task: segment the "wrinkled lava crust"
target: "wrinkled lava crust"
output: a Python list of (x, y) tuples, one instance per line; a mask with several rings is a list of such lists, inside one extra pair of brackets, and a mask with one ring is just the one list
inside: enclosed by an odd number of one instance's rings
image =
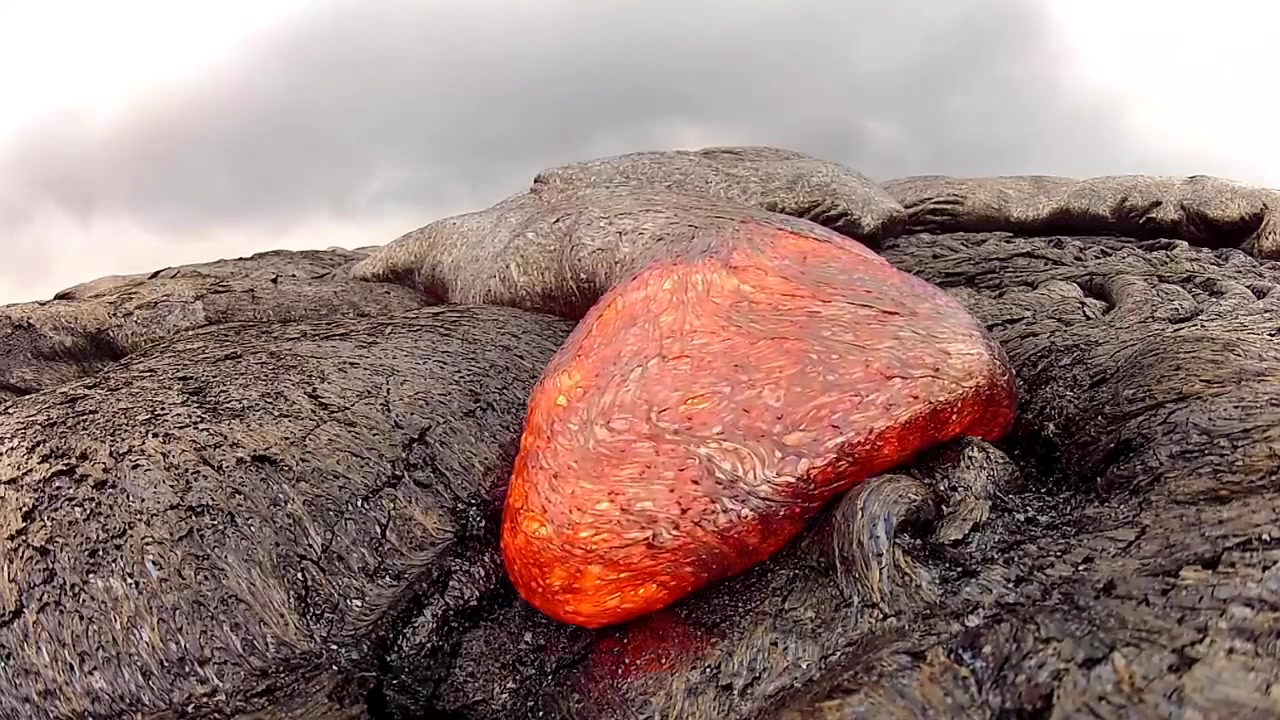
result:
[(965, 309), (939, 289), (896, 269), (854, 240), (839, 241), (743, 221), (706, 252), (654, 262), (604, 294), (554, 357), (532, 395), (503, 516), (502, 551), (509, 576), (523, 598), (554, 619), (591, 628), (620, 623), (659, 609), (716, 580), (739, 573), (781, 549), (834, 496), (938, 443), (964, 435), (995, 439), (1008, 430), (1016, 408), (1014, 381), (1003, 353)]

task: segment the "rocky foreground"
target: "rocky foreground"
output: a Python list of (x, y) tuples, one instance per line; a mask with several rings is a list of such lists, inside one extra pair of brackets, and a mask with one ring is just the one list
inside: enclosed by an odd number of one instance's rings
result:
[[(48, 301), (0, 307), (0, 718), (853, 718), (1280, 717), (1280, 264), (1279, 196), (1214, 178), (908, 178), (878, 185), (842, 167), (775, 148), (720, 148), (694, 153), (647, 153), (548, 169), (524, 191), (488, 210), (435, 222), (381, 248), (273, 253), (87, 282)], [(601, 295), (662, 253), (697, 244), (743, 216), (808, 232), (818, 225), (862, 241), (895, 266), (946, 290), (986, 326), (1016, 372), (1020, 409), (1012, 432), (995, 445), (961, 439), (853, 488), (771, 560), (630, 624), (593, 631), (552, 621), (518, 598), (505, 575), (498, 547), (499, 518), (532, 387), (576, 323)]]

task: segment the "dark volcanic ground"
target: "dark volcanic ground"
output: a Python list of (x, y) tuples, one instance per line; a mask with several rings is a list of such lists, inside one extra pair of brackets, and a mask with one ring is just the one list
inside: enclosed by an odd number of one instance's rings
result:
[(1280, 267), (1236, 249), (1203, 249), (1179, 240), (911, 231), (879, 240), (879, 252), (895, 266), (937, 284), (963, 302), (1001, 344), (1017, 374), (1021, 403), (1016, 429), (996, 447), (962, 441), (860, 486), (823, 514), (812, 531), (767, 563), (631, 625), (595, 632), (553, 623), (517, 599), (505, 578), (497, 545), (497, 519), (530, 388), (574, 323), (510, 307), (434, 306), (418, 288), (355, 279), (351, 269), (368, 251), (278, 252), (82, 286), (53, 301), (0, 309), (0, 718), (296, 718), (1158, 718), (1280, 718)]

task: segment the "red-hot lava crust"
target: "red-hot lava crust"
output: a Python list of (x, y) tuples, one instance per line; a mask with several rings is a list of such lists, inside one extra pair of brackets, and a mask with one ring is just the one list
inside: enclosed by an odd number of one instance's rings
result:
[(938, 288), (903, 273), (858, 243), (824, 240), (754, 222), (737, 224), (709, 253), (655, 262), (606, 293), (575, 329), (534, 390), (502, 521), (502, 549), (509, 576), (522, 597), (552, 618), (590, 628), (619, 623), (659, 609), (706, 585), (763, 561), (793, 538), (831, 497), (937, 443), (966, 434), (993, 440), (1009, 429), (1016, 408), (1013, 379), (1002, 352), (967, 312)]

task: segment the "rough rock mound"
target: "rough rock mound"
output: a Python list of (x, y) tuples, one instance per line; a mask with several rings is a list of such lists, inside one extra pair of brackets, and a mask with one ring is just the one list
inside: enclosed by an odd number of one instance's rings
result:
[[(0, 538), (0, 663), (0, 718), (113, 718), (183, 710), (183, 717), (362, 718), (386, 649), (411, 625), (445, 643), (459, 594), (500, 576), (496, 524), (528, 392), (570, 327), (561, 321), (501, 308), (426, 308), (391, 318), (223, 325), (185, 334), (91, 378), (11, 402), (0, 413)], [(414, 657), (419, 674), (433, 664), (430, 651)]]
[(1099, 177), (1083, 180), (1049, 176), (1020, 176), (973, 178), (922, 176), (904, 178), (884, 183), (885, 188), (907, 211), (906, 232), (1010, 232), (1025, 235), (1110, 235), (1139, 239), (1179, 239), (1210, 248), (1237, 247), (1261, 258), (1280, 258), (1280, 191), (1262, 189), (1211, 176), (1169, 177), (1132, 175)]
[(641, 152), (573, 163), (546, 170), (535, 176), (533, 187), (536, 192), (592, 190), (603, 188), (623, 188), (635, 190), (662, 190), (694, 194), (805, 219), (874, 246), (881, 239), (899, 234), (905, 221), (902, 207), (868, 178), (844, 166), (785, 149), (761, 146), (711, 147), (693, 151), (665, 151)]
[(368, 255), (377, 245), (351, 250), (335, 247), (321, 251), (315, 250), (293, 251), (282, 250), (261, 252), (248, 257), (169, 267), (149, 273), (107, 276), (62, 290), (53, 296), (58, 300), (76, 300), (97, 296), (114, 288), (139, 285), (149, 280), (165, 280), (196, 277), (209, 277), (225, 279), (277, 281), (282, 278), (308, 280), (342, 279), (348, 277), (350, 266)]
[(906, 233), (1009, 232), (1024, 235), (1107, 235), (1132, 239), (1170, 238), (1209, 248), (1236, 247), (1261, 258), (1280, 258), (1280, 193), (1211, 177), (1110, 176), (1082, 180), (1050, 176), (972, 178), (917, 176), (888, 181), (880, 189), (852, 170), (789, 151), (762, 146), (637, 153), (570, 164), (539, 173), (531, 189), (479, 211), (441, 219), (396, 239), (353, 266), (351, 275), (363, 280), (404, 284), (443, 302), (504, 304), (579, 319), (604, 290), (673, 247), (685, 246), (701, 229), (729, 220), (746, 218), (775, 223), (791, 218), (809, 220), (875, 247), (885, 239)]
[(351, 280), (346, 270), (365, 254), (340, 250), (322, 251), (273, 251), (246, 258), (159, 270), (149, 274), (108, 277), (61, 291), (55, 300), (0, 306), (0, 402), (54, 387), (94, 373), (151, 344), (163, 341), (181, 332), (207, 326), (246, 321), (288, 322), (311, 319), (389, 315), (422, 306), (428, 301), (408, 288)]
[(452, 303), (504, 305), (580, 319), (608, 289), (655, 261), (701, 255), (722, 236), (743, 222), (814, 235), (823, 241), (851, 247), (847, 238), (802, 220), (702, 196), (661, 190), (636, 190), (615, 187), (543, 196), (527, 194), (507, 199), (489, 209), (441, 220), (395, 240), (352, 267), (352, 276), (366, 280), (400, 283), (433, 298)]
[(850, 169), (791, 151), (766, 147), (725, 147), (691, 151), (644, 152), (570, 164), (538, 173), (530, 190), (513, 196), (485, 210), (442, 219), (395, 240), (352, 268), (353, 276), (364, 280), (401, 283), (448, 302), (504, 304), (579, 318), (607, 288), (656, 257), (689, 244), (697, 235), (743, 218), (785, 223), (791, 217), (808, 220), (871, 244), (900, 232), (906, 212), (876, 184)]

